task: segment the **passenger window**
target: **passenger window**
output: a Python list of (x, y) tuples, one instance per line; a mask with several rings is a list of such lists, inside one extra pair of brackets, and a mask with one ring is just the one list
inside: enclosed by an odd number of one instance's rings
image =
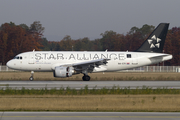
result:
[(127, 58), (131, 58), (131, 54), (127, 54)]
[(22, 59), (22, 57), (19, 58)]
[(19, 56), (16, 58), (19, 59)]

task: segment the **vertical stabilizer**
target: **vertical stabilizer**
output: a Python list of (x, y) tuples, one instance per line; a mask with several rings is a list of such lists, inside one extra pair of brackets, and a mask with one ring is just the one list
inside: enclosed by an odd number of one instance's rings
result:
[(161, 53), (163, 51), (163, 47), (165, 42), (166, 37), (169, 25), (169, 23), (160, 23), (156, 28), (149, 36), (145, 41), (136, 51), (137, 52), (154, 52)]

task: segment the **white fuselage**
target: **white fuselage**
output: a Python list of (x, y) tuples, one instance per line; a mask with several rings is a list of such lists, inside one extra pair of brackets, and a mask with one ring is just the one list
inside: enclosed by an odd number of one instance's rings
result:
[(136, 52), (114, 52), (110, 51), (106, 52), (98, 52), (96, 51), (92, 52), (66, 51), (37, 51), (33, 51), (31, 52), (26, 52), (19, 54), (15, 57), (15, 59), (10, 60), (7, 64), (7, 66), (13, 69), (19, 70), (30, 71), (53, 71), (55, 67), (63, 65), (70, 65), (76, 63), (86, 62), (99, 59), (110, 59), (106, 65), (102, 65), (98, 68), (94, 68), (93, 72), (110, 71), (117, 71), (127, 69), (153, 64), (172, 59), (172, 55), (160, 53), (156, 53)]

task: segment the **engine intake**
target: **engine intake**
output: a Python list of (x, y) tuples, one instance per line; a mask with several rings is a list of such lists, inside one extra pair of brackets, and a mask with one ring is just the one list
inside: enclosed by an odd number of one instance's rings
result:
[(62, 78), (67, 77), (71, 77), (73, 75), (74, 71), (73, 67), (63, 67), (65, 66), (61, 67), (63, 66), (59, 66), (54, 68), (56, 69), (53, 71), (54, 75), (54, 77), (61, 77)]

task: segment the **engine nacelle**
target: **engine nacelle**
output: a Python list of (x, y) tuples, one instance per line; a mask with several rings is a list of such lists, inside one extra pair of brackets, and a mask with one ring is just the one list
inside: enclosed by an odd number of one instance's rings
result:
[(54, 73), (54, 77), (61, 77), (62, 78), (67, 77), (71, 77), (74, 72), (74, 71), (73, 67), (69, 67), (60, 66), (56, 67), (55, 68), (55, 69), (53, 73)]

